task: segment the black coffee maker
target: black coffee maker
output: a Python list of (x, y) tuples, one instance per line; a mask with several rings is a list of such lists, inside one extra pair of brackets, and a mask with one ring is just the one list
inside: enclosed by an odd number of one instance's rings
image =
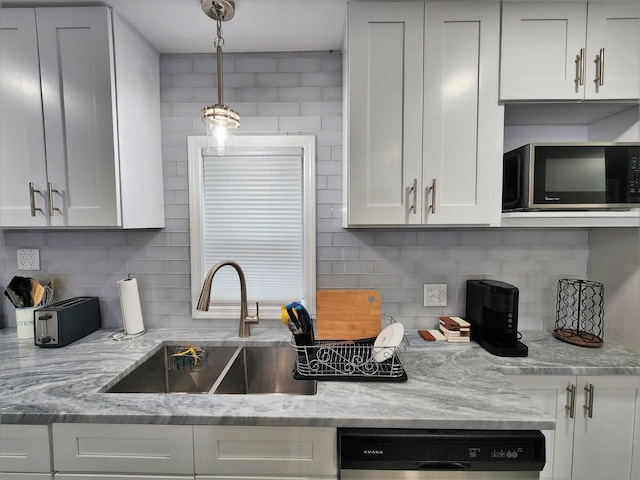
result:
[(518, 307), (519, 291), (517, 287), (504, 282), (492, 280), (467, 280), (466, 301), (466, 314), (465, 319), (471, 323), (471, 337), (489, 352), (497, 356), (510, 357), (526, 357), (528, 353), (528, 347), (518, 340)]

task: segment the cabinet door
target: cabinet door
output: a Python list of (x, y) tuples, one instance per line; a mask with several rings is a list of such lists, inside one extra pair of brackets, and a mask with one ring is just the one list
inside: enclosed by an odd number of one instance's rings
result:
[[(134, 475), (112, 474), (100, 474), (84, 473), (78, 474), (56, 473), (54, 480), (193, 480), (195, 476), (191, 475), (178, 476), (158, 475), (157, 474), (151, 475)], [(14, 479), (17, 480), (23, 480), (21, 479)], [(32, 480), (30, 479), (23, 479), (26, 480)]]
[(347, 204), (345, 225), (396, 225), (420, 223), (422, 163), (422, 122), (423, 2), (392, 3), (350, 3), (349, 8), (349, 30), (345, 52), (348, 89), (345, 96), (345, 192)]
[(424, 112), (423, 139), (424, 145), (423, 184), (425, 199), (423, 206), (423, 224), (488, 224), (498, 221), (500, 216), (501, 168), (499, 163), (503, 145), (499, 142), (498, 129), (500, 117), (498, 103), (499, 24), (500, 12), (498, 3), (466, 2), (426, 2), (425, 9)]
[(78, 472), (111, 472), (171, 475), (193, 475), (193, 431), (191, 426), (181, 425), (143, 425), (121, 424), (81, 424), (62, 423), (53, 425), (53, 452), (54, 470), (65, 473)]
[(585, 95), (587, 99), (638, 99), (640, 95), (640, 56), (637, 52), (640, 48), (640, 3), (636, 2), (620, 3), (611, 2), (601, 3), (594, 3), (590, 2), (588, 8), (586, 63), (587, 72), (585, 81), (586, 87)]
[[(529, 2), (525, 3), (503, 2), (502, 13), (502, 31), (500, 79), (500, 100), (549, 100), (582, 99), (584, 95), (584, 87), (577, 79), (581, 69), (579, 58), (586, 41), (586, 2)], [(589, 61), (583, 54), (584, 68), (588, 67)]]
[[(574, 439), (573, 468), (573, 478), (583, 480), (630, 480), (631, 474), (638, 394), (638, 376), (580, 376), (577, 382), (576, 421)], [(592, 417), (589, 417), (587, 407), (591, 402), (593, 406)], [(594, 391), (590, 393), (585, 390), (589, 385), (593, 385)]]
[(110, 10), (104, 7), (70, 8), (36, 8), (36, 18), (43, 90), (42, 94), (45, 124), (48, 179), (52, 191), (51, 200), (53, 210), (50, 219), (52, 226), (115, 226), (119, 225), (116, 183), (116, 151), (114, 147), (114, 115), (112, 97), (114, 79), (112, 70), (113, 54)]
[(4, 479), (8, 476), (7, 472), (28, 472), (34, 475), (39, 473), (49, 477), (52, 470), (49, 437), (49, 427), (45, 425), (3, 425), (0, 429), (0, 473), (0, 478)]
[(570, 404), (570, 392), (566, 389), (575, 384), (575, 376), (570, 376), (515, 375), (508, 378), (523, 390), (531, 399), (533, 403), (547, 413), (556, 418), (556, 429), (543, 431), (546, 445), (546, 465), (540, 475), (540, 479), (571, 480), (574, 425), (574, 417), (568, 408)]
[[(7, 9), (1, 9), (0, 18), (0, 219), (0, 226), (47, 226), (46, 193), (48, 189), (47, 184), (39, 66), (35, 16), (34, 9)], [(31, 215), (31, 207), (30, 182), (33, 187), (34, 216)]]
[(244, 478), (248, 477), (299, 478), (311, 477), (316, 478), (334, 478), (337, 474), (337, 434), (335, 428), (315, 427), (277, 427), (261, 426), (257, 427), (237, 426), (194, 426), (195, 472), (198, 479), (202, 475), (211, 475), (215, 478), (228, 478), (233, 475)]

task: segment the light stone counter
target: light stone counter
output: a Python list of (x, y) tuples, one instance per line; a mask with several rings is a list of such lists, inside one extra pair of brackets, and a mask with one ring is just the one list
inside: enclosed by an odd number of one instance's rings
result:
[(0, 330), (0, 423), (94, 422), (99, 423), (269, 425), (357, 427), (496, 429), (554, 429), (555, 420), (532, 405), (530, 399), (511, 383), (504, 374), (532, 373), (559, 374), (640, 374), (640, 354), (610, 342), (598, 350), (575, 347), (556, 340), (547, 332), (529, 332), (522, 340), (529, 345), (529, 357), (520, 360), (493, 357), (476, 344), (457, 344), (425, 342), (414, 331), (406, 334), (410, 344), (404, 357), (408, 382), (318, 382), (317, 394), (312, 396), (276, 395), (177, 395), (155, 394), (108, 394), (103, 391), (150, 355), (164, 341), (194, 344), (290, 345), (287, 329), (253, 328), (251, 338), (239, 339), (236, 330), (204, 329), (163, 329), (151, 330), (138, 339), (117, 342), (108, 338), (112, 331), (101, 330), (63, 348), (49, 349), (35, 347), (31, 340), (18, 340), (14, 329)]

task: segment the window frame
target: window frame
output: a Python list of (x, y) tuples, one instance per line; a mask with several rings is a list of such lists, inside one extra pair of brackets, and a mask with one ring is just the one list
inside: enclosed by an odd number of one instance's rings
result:
[[(303, 262), (305, 287), (304, 291), (305, 295), (303, 299), (291, 299), (290, 301), (301, 300), (310, 313), (315, 314), (316, 296), (316, 138), (312, 135), (236, 135), (234, 141), (235, 147), (298, 147), (302, 149), (303, 193)], [(190, 240), (191, 300), (191, 316), (195, 319), (234, 319), (239, 313), (239, 306), (218, 306), (215, 311), (200, 311), (196, 309), (203, 281), (208, 271), (203, 268), (203, 207), (202, 202), (203, 180), (202, 176), (203, 166), (203, 150), (207, 149), (207, 136), (187, 136), (188, 150), (189, 210)], [(280, 308), (260, 306), (260, 317), (266, 320), (280, 319)], [(254, 311), (251, 305), (256, 302), (251, 297), (251, 286), (247, 284), (247, 294), (250, 314)]]

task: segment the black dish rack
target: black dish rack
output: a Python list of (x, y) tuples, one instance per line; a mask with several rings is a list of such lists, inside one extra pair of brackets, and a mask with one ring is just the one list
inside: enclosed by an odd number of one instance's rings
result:
[[(296, 350), (298, 354), (295, 364), (294, 378), (302, 380), (307, 379), (345, 381), (371, 381), (404, 382), (408, 378), (403, 366), (404, 356), (408, 343), (404, 336), (401, 344), (396, 347), (386, 347), (379, 349), (383, 352), (378, 352), (374, 346), (375, 338), (371, 338), (349, 341), (318, 341), (310, 345), (298, 345), (295, 338), (292, 338), (292, 345)], [(376, 357), (384, 356), (384, 361), (376, 361)]]

